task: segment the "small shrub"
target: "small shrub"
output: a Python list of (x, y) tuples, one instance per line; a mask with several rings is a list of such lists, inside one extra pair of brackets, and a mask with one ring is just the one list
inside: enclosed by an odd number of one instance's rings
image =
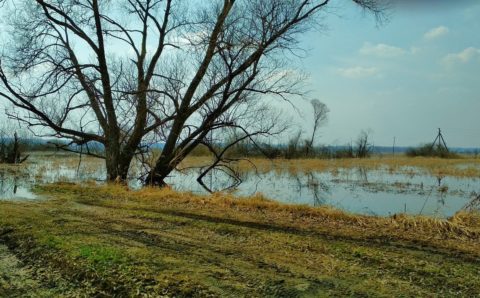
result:
[(196, 146), (190, 153), (191, 156), (211, 156), (212, 154), (206, 145), (200, 144)]
[(453, 158), (458, 157), (457, 154), (450, 152), (447, 148), (438, 146), (434, 146), (433, 144), (427, 144), (414, 148), (408, 148), (406, 152), (406, 155), (410, 157), (416, 157), (420, 156), (425, 157), (432, 157), (449, 158)]

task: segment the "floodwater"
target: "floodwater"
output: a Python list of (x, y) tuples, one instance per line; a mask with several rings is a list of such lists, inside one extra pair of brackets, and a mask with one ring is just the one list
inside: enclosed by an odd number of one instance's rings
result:
[[(242, 196), (248, 196), (260, 193), (266, 197), (289, 204), (302, 204), (316, 206), (327, 205), (350, 212), (360, 214), (386, 216), (398, 213), (406, 213), (414, 215), (426, 215), (438, 217), (450, 217), (469, 203), (477, 194), (480, 189), (480, 178), (435, 177), (425, 174), (410, 175), (390, 173), (385, 170), (368, 170), (360, 168), (342, 169), (333, 173), (316, 171), (305, 173), (294, 174), (287, 172), (270, 172), (258, 175), (252, 174), (242, 177), (243, 182), (235, 189), (235, 194)], [(194, 192), (204, 193), (205, 191), (196, 181), (197, 173), (178, 174), (170, 178), (169, 182), (175, 189), (182, 190), (188, 189)], [(223, 174), (213, 174), (203, 180), (209, 188), (219, 189), (229, 187)]]
[[(386, 216), (398, 213), (406, 213), (414, 215), (426, 215), (444, 218), (451, 216), (466, 206), (477, 196), (480, 189), (480, 178), (434, 177), (418, 169), (409, 168), (408, 174), (391, 172), (386, 169), (369, 170), (364, 168), (342, 168), (334, 171), (315, 171), (304, 173), (293, 173), (286, 171), (272, 171), (264, 173), (245, 172), (241, 174), (242, 183), (232, 190), (233, 195), (250, 196), (259, 193), (271, 199), (290, 204), (301, 204), (315, 206), (327, 205), (353, 213), (371, 215)], [(70, 158), (56, 158), (51, 161), (47, 159), (33, 159), (26, 166), (0, 168), (0, 200), (32, 200), (37, 198), (32, 189), (34, 185), (61, 181), (74, 182), (95, 180), (102, 184), (105, 174), (104, 164), (97, 162), (87, 162), (79, 164)], [(199, 171), (191, 170), (184, 172), (175, 172), (167, 181), (174, 189), (196, 193), (208, 193), (196, 180)], [(227, 189), (232, 183), (228, 176), (221, 172), (213, 172), (204, 178), (205, 185), (215, 191)], [(129, 185), (134, 188), (141, 187), (141, 181), (132, 178)]]

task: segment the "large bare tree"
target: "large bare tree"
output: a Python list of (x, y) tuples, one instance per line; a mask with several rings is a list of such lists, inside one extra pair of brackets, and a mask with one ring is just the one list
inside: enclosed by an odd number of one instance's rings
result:
[[(149, 184), (162, 185), (167, 176), (211, 131), (240, 125), (231, 111), (242, 107), (250, 101), (260, 101), (272, 95), (288, 98), (291, 94), (299, 94), (298, 80), (290, 76), (285, 63), (285, 56), (297, 50), (297, 36), (316, 25), (320, 14), (333, 0), (215, 0), (209, 1), (187, 0), (118, 0), (114, 1), (82, 0), (31, 0), (13, 1), (3, 0), (6, 5), (3, 9), (10, 31), (7, 49), (2, 54), (0, 64), (0, 96), (12, 103), (16, 108), (10, 111), (10, 116), (26, 122), (36, 134), (53, 136), (68, 139), (74, 144), (83, 146), (87, 153), (95, 155), (89, 148), (96, 143), (103, 143), (108, 178), (125, 180), (132, 160), (142, 149), (147, 140), (165, 143), (162, 152), (146, 179)], [(351, 0), (379, 17), (385, 1), (374, 0)]]

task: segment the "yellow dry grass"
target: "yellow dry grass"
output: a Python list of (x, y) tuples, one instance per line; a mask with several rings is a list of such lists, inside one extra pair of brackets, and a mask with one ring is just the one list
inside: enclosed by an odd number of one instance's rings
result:
[[(60, 296), (75, 293), (81, 296), (94, 296), (99, 293), (105, 296), (132, 297), (307, 297), (335, 296), (388, 297), (397, 296), (414, 297), (453, 296), (472, 296), (480, 291), (479, 263), (480, 255), (480, 227), (478, 214), (460, 213), (448, 220), (398, 215), (387, 218), (353, 215), (330, 208), (318, 208), (280, 204), (259, 196), (239, 199), (224, 193), (202, 196), (165, 189), (148, 188), (136, 191), (117, 185), (98, 186), (93, 183), (81, 185), (63, 183), (39, 187), (38, 191), (49, 199), (36, 202), (0, 202), (0, 239), (41, 277), (40, 287), (44, 285)], [(58, 285), (59, 273), (64, 287), (53, 287)]]
[[(267, 222), (286, 227), (295, 227), (308, 230), (325, 232), (334, 230), (338, 233), (352, 237), (397, 237), (406, 241), (424, 241), (425, 245), (433, 244), (447, 248), (463, 249), (467, 253), (476, 253), (477, 245), (480, 240), (480, 214), (473, 212), (461, 212), (449, 219), (442, 219), (425, 216), (414, 216), (399, 214), (389, 217), (381, 217), (351, 214), (328, 206), (314, 207), (303, 205), (293, 205), (276, 202), (259, 195), (251, 197), (238, 198), (228, 193), (215, 193), (211, 195), (198, 195), (187, 192), (179, 192), (169, 188), (158, 189), (149, 187), (134, 191), (118, 185), (91, 186), (87, 187), (73, 184), (69, 184), (60, 186), (71, 193), (95, 199), (93, 195), (103, 198), (103, 204), (114, 206), (120, 204), (127, 207), (142, 207), (153, 210), (169, 208), (190, 211), (210, 216), (217, 215), (226, 218), (262, 223)], [(55, 191), (56, 186), (46, 186), (47, 190)], [(470, 246), (472, 239), (476, 245)]]
[[(336, 171), (340, 169), (358, 168), (373, 169), (383, 169), (391, 173), (412, 174), (426, 173), (439, 177), (449, 176), (460, 177), (480, 177), (480, 159), (468, 157), (463, 157), (452, 159), (448, 159), (424, 157), (388, 156), (374, 156), (374, 157), (362, 159), (296, 159), (292, 160), (278, 159), (273, 160), (258, 158), (249, 159), (249, 161), (243, 160), (236, 163), (236, 167), (242, 171), (251, 171), (256, 169), (261, 172), (276, 171), (300, 172), (321, 171)], [(188, 157), (179, 167), (206, 166), (210, 160), (210, 157)]]

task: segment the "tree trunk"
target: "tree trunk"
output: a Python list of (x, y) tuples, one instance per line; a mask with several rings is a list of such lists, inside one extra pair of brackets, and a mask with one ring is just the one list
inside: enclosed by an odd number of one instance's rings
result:
[(121, 156), (120, 154), (116, 154), (107, 149), (106, 151), (107, 153), (105, 163), (106, 161), (107, 179), (108, 182), (117, 182), (126, 183), (128, 176), (128, 172), (133, 156)]
[(107, 174), (107, 182), (117, 182), (126, 183), (128, 175), (128, 172), (131, 162), (133, 159), (134, 154), (121, 154), (121, 150), (120, 145), (114, 142), (110, 142), (105, 145), (105, 159)]
[(6, 146), (2, 142), (2, 145), (0, 149), (0, 154), (2, 155), (0, 158), (0, 162), (4, 162), (10, 164), (19, 164), (24, 162), (29, 156), (29, 154), (22, 158), (21, 155), (20, 141), (16, 132), (15, 131), (13, 142), (10, 146)]
[(126, 183), (128, 179), (128, 173), (132, 159), (133, 159), (133, 155), (131, 156), (123, 156), (120, 161), (119, 166), (119, 174), (118, 176), (121, 181)]
[(16, 131), (14, 134), (14, 139), (13, 148), (11, 154), (12, 154), (10, 162), (14, 164), (15, 164), (19, 163), (20, 159), (20, 155), (19, 142), (18, 137)]
[[(206, 136), (201, 135), (196, 141), (186, 146), (174, 147), (168, 149), (166, 145), (163, 149), (162, 154), (148, 175), (145, 180), (145, 184), (151, 186), (159, 187), (163, 187), (167, 186), (164, 180), (184, 159), (185, 157), (189, 155), (191, 151), (197, 147), (201, 139), (202, 139)], [(170, 154), (166, 153), (169, 152)]]
[(150, 172), (146, 178), (145, 180), (145, 184), (151, 186), (160, 187), (164, 187), (167, 185), (164, 180), (175, 168), (175, 165), (173, 165), (171, 160), (167, 157), (163, 156), (161, 156), (159, 160), (157, 162), (155, 166)]
[(120, 175), (119, 168), (119, 163), (120, 161), (118, 152), (114, 152), (118, 150), (113, 150), (107, 147), (105, 149), (105, 154), (106, 154), (105, 158), (107, 174), (107, 181), (109, 182), (113, 182), (117, 180), (117, 177), (118, 179)]

